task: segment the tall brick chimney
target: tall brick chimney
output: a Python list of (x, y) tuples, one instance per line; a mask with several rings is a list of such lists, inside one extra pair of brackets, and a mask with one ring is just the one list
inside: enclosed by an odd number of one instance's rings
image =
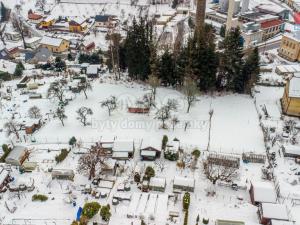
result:
[(199, 31), (199, 27), (200, 29), (204, 26), (205, 18), (206, 4), (206, 0), (197, 0), (197, 4), (196, 17), (196, 27)]

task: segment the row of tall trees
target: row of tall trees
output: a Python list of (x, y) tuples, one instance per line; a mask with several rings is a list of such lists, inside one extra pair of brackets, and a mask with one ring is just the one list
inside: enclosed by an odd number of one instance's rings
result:
[(175, 44), (173, 49), (160, 50), (154, 38), (152, 22), (141, 18), (139, 21), (133, 20), (133, 25), (129, 28), (126, 39), (120, 44), (123, 54), (118, 54), (118, 58), (122, 63), (122, 70), (127, 68), (129, 76), (134, 79), (142, 80), (146, 80), (151, 76), (157, 77), (160, 81), (162, 85), (171, 86), (182, 86), (186, 78), (191, 78), (196, 84), (199, 90), (204, 91), (223, 90), (232, 91), (240, 93), (248, 93), (258, 78), (259, 74), (259, 54), (257, 48), (251, 50), (249, 54), (244, 55), (242, 47), (243, 43), (240, 31), (238, 28), (227, 33), (224, 39), (217, 48), (215, 32), (211, 25), (206, 25), (189, 38), (186, 45), (179, 44)]

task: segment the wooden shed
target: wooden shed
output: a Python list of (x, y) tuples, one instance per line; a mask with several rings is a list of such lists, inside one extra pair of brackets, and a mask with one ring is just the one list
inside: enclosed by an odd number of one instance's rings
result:
[(249, 191), (252, 204), (257, 205), (260, 203), (276, 203), (277, 199), (277, 196), (274, 185), (270, 182), (251, 182), (250, 190)]
[(270, 203), (261, 203), (259, 206), (258, 210), (258, 214), (259, 218), (261, 224), (265, 225), (269, 225), (270, 224), (272, 220), (287, 221), (289, 221), (289, 218), (286, 206), (282, 204)]
[(153, 177), (150, 179), (149, 186), (150, 190), (155, 191), (165, 192), (166, 184), (166, 178)]
[(69, 180), (73, 181), (75, 176), (74, 171), (70, 169), (56, 169), (51, 172), (52, 179), (65, 180)]
[(186, 191), (189, 192), (194, 192), (195, 186), (195, 180), (194, 178), (182, 177), (174, 177), (173, 184), (173, 191), (176, 192)]
[(160, 158), (161, 154), (161, 151), (160, 150), (150, 146), (147, 147), (140, 150), (140, 155), (142, 160), (153, 161), (158, 158)]

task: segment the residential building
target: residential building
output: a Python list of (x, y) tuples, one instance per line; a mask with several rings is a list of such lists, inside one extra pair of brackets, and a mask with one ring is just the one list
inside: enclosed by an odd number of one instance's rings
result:
[(46, 48), (50, 51), (54, 53), (62, 53), (68, 51), (70, 43), (69, 41), (61, 38), (57, 38), (46, 36), (44, 36), (40, 42), (40, 47), (45, 48)]
[(81, 17), (76, 17), (72, 18), (69, 22), (69, 31), (71, 32), (78, 33), (85, 32), (87, 28), (87, 24), (85, 19)]
[(275, 19), (271, 20), (265, 21), (261, 23), (261, 28), (263, 31), (263, 36), (262, 38), (264, 42), (266, 40), (273, 37), (279, 33), (284, 31), (284, 26), (285, 24), (283, 20), (279, 19)]
[(42, 20), (39, 24), (39, 27), (42, 28), (48, 28), (54, 25), (55, 21), (55, 17), (51, 15), (43, 19)]
[(281, 100), (282, 110), (284, 114), (292, 116), (300, 116), (300, 75), (295, 74), (291, 79), (290, 78), (286, 84), (283, 96)]
[(32, 13), (28, 13), (28, 20), (33, 23), (36, 23), (37, 24), (41, 22), (43, 17), (41, 15), (31, 12)]
[(300, 33), (298, 32), (296, 32), (292, 34), (291, 33), (287, 33), (282, 36), (280, 47), (278, 51), (279, 56), (280, 56), (290, 61), (300, 61)]
[(95, 18), (95, 22), (94, 26), (97, 27), (103, 27), (107, 28), (114, 27), (115, 24), (111, 15), (96, 15)]

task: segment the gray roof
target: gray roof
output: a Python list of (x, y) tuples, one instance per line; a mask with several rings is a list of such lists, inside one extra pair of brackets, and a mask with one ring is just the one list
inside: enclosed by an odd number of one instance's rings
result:
[(9, 154), (6, 159), (7, 160), (17, 160), (17, 161), (23, 156), (26, 149), (26, 147), (22, 146), (15, 146)]

